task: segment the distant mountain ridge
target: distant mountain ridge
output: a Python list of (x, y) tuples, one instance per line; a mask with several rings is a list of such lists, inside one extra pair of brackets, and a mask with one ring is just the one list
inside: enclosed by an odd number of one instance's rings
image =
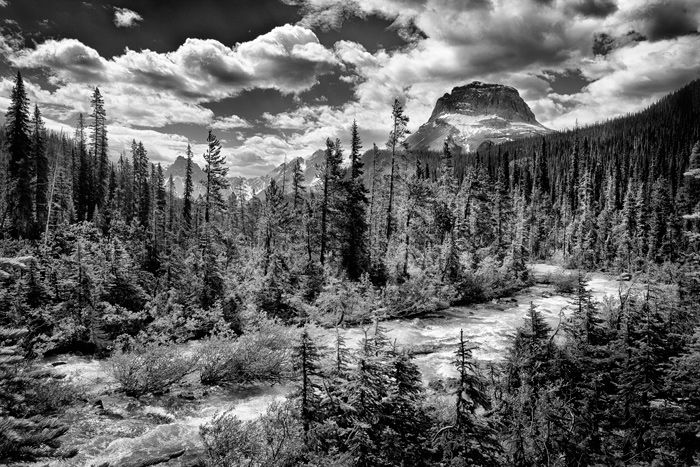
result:
[[(317, 167), (323, 163), (325, 150), (318, 150), (306, 158), (298, 157), (290, 160), (280, 165), (266, 174), (256, 177), (246, 177), (235, 175), (229, 176), (230, 188), (228, 192), (243, 193), (247, 199), (260, 194), (267, 186), (272, 178), (281, 184), (285, 179), (287, 184), (286, 191), (291, 189), (291, 182), (295, 163), (299, 160), (305, 179), (305, 185), (311, 185), (315, 183)], [(167, 181), (172, 174), (176, 195), (182, 197), (184, 193), (187, 159), (183, 156), (178, 156), (174, 162), (167, 168), (164, 175)], [(204, 194), (204, 182), (206, 178), (204, 171), (194, 160), (192, 173), (194, 198)]]
[[(466, 153), (475, 151), (484, 144), (496, 144), (553, 132), (539, 123), (534, 114), (515, 88), (498, 84), (489, 84), (476, 81), (466, 85), (456, 87), (438, 99), (428, 121), (405, 140), (410, 151), (433, 151), (442, 152), (445, 140), (459, 152)], [(247, 198), (260, 194), (273, 178), (279, 183), (287, 182), (286, 191), (290, 190), (294, 164), (299, 160), (305, 179), (305, 185), (312, 186), (318, 181), (316, 170), (323, 165), (325, 150), (319, 149), (306, 158), (300, 157), (292, 159), (261, 176), (248, 178), (240, 176), (230, 176), (232, 190), (244, 193)], [(172, 174), (177, 194), (182, 197), (187, 159), (180, 155), (165, 173), (166, 178)], [(205, 175), (201, 168), (194, 162), (193, 173), (195, 197), (203, 193), (202, 181)], [(384, 171), (389, 164), (390, 153), (384, 149), (379, 151), (376, 166), (378, 171)], [(367, 150), (363, 156), (366, 176), (372, 164), (373, 150)]]

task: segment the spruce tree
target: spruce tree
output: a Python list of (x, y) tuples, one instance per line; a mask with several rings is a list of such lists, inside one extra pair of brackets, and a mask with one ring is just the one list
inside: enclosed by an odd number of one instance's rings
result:
[(493, 430), (487, 420), (482, 419), (478, 412), (491, 407), (491, 401), (486, 391), (486, 382), (480, 374), (476, 363), (471, 354), (473, 349), (468, 346), (464, 338), (463, 329), (460, 333), (453, 365), (457, 371), (457, 385), (454, 392), (455, 402), (454, 423), (441, 429), (438, 433), (442, 438), (440, 442), (443, 452), (443, 458), (449, 465), (493, 466), (498, 464), (500, 449)]
[(36, 179), (34, 196), (36, 208), (35, 209), (38, 228), (41, 229), (46, 225), (49, 201), (49, 163), (46, 145), (46, 131), (38, 105), (35, 105), (34, 113), (32, 121), (32, 157), (35, 162), (35, 169), (34, 171)]
[(321, 390), (320, 379), (322, 375), (319, 361), (321, 356), (320, 351), (314, 343), (310, 336), (306, 327), (304, 326), (299, 342), (293, 349), (294, 368), (298, 374), (299, 380), (298, 386), (294, 396), (298, 401), (304, 436), (304, 441), (308, 446), (309, 440), (309, 433), (313, 423), (319, 421), (320, 403), (320, 399), (319, 394)]
[(356, 122), (353, 122), (351, 133), (350, 179), (345, 182), (345, 197), (343, 213), (344, 217), (344, 236), (341, 254), (342, 264), (350, 280), (358, 280), (362, 274), (369, 269), (369, 254), (367, 233), (368, 229), (366, 208), (368, 203), (367, 192), (363, 180), (363, 164), (360, 158), (361, 145)]
[(190, 144), (188, 142), (186, 155), (187, 155), (186, 169), (183, 196), (183, 221), (186, 229), (189, 231), (192, 225), (192, 204), (193, 190), (192, 167), (193, 161), (192, 159), (193, 155)]
[(303, 198), (306, 188), (304, 184), (305, 179), (304, 174), (301, 168), (301, 159), (297, 158), (294, 163), (292, 172), (293, 200), (293, 207), (295, 211), (303, 205)]
[(408, 133), (407, 126), (409, 119), (404, 113), (404, 110), (398, 99), (395, 99), (392, 109), (392, 127), (387, 144), (387, 146), (391, 151), (391, 159), (388, 194), (388, 201), (386, 215), (386, 241), (389, 241), (393, 232), (394, 226), (393, 201), (394, 199), (396, 171), (396, 160), (397, 152), (400, 150), (405, 138)]
[(108, 147), (106, 123), (106, 113), (104, 107), (104, 100), (97, 86), (92, 95), (90, 103), (92, 108), (91, 117), (90, 149), (93, 155), (94, 161), (93, 165), (94, 169), (94, 204), (101, 208), (106, 200), (106, 194), (109, 170)]
[(32, 181), (36, 167), (36, 162), (33, 158), (30, 128), (29, 103), (22, 77), (18, 70), (10, 98), (10, 105), (6, 113), (5, 132), (6, 136), (5, 145), (9, 157), (8, 166), (8, 179), (10, 186), (7, 198), (7, 209), (10, 220), (10, 233), (15, 237), (32, 237), (35, 232), (35, 219), (33, 210)]
[(326, 142), (325, 160), (320, 177), (322, 180), (322, 190), (320, 212), (321, 216), (320, 233), (320, 263), (324, 265), (327, 254), (330, 249), (330, 238), (331, 232), (336, 225), (338, 214), (339, 202), (338, 198), (340, 194), (341, 187), (340, 185), (343, 175), (341, 167), (342, 157), (342, 152), (339, 141), (334, 142), (328, 138)]
[(78, 221), (88, 221), (92, 219), (93, 211), (91, 208), (94, 193), (93, 190), (92, 165), (86, 145), (85, 135), (85, 131), (83, 115), (79, 113), (75, 136), (75, 142), (77, 154), (78, 166), (78, 188), (77, 195), (76, 212)]
[(205, 189), (204, 210), (204, 220), (206, 224), (209, 224), (212, 215), (218, 211), (225, 210), (225, 204), (223, 196), (223, 191), (229, 187), (229, 183), (226, 177), (228, 169), (225, 165), (225, 157), (221, 153), (221, 145), (217, 137), (209, 130), (207, 141), (208, 145), (207, 150), (204, 155), (205, 164), (204, 171), (206, 177), (203, 181)]

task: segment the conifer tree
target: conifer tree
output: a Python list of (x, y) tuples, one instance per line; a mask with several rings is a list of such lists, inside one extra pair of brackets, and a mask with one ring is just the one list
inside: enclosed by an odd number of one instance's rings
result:
[(204, 219), (205, 223), (209, 224), (212, 215), (216, 212), (221, 210), (225, 210), (225, 203), (223, 197), (223, 191), (229, 187), (229, 183), (226, 177), (228, 169), (225, 165), (225, 156), (221, 155), (221, 145), (217, 137), (209, 130), (207, 141), (208, 147), (204, 155), (205, 164), (204, 171), (206, 177), (203, 181), (205, 188), (204, 210), (205, 208)]
[(567, 186), (566, 190), (568, 201), (569, 212), (573, 215), (577, 210), (579, 198), (578, 191), (580, 164), (580, 143), (577, 129), (572, 153), (569, 160), (569, 169), (567, 179)]
[(495, 438), (493, 430), (486, 421), (481, 419), (477, 412), (491, 407), (491, 402), (486, 391), (486, 383), (479, 373), (478, 368), (471, 355), (473, 349), (467, 346), (462, 329), (455, 353), (453, 365), (457, 371), (457, 386), (454, 393), (456, 401), (454, 421), (453, 425), (442, 428), (438, 434), (445, 436), (442, 441), (443, 459), (452, 465), (490, 466), (498, 464), (497, 460), (500, 452), (500, 447)]
[(342, 154), (339, 141), (334, 142), (328, 138), (326, 142), (325, 161), (322, 170), (321, 176), (323, 184), (320, 211), (321, 216), (320, 233), (320, 263), (324, 265), (329, 248), (329, 232), (331, 225), (335, 226), (335, 222), (337, 217), (337, 211), (339, 207), (338, 198), (341, 188), (340, 183), (343, 175), (341, 170)]
[(395, 99), (392, 109), (392, 127), (387, 144), (387, 146), (391, 151), (391, 160), (389, 180), (388, 197), (386, 220), (386, 241), (388, 242), (393, 232), (394, 226), (393, 204), (395, 187), (396, 157), (397, 153), (400, 149), (408, 132), (407, 127), (409, 119), (404, 113), (404, 110), (398, 99)]
[(193, 163), (192, 158), (193, 156), (190, 144), (188, 143), (186, 155), (187, 155), (186, 170), (183, 197), (183, 221), (186, 229), (189, 231), (192, 225), (192, 201), (193, 191), (192, 166)]
[(303, 198), (306, 188), (304, 184), (305, 179), (303, 171), (301, 169), (301, 161), (299, 157), (294, 162), (292, 174), (293, 207), (295, 211), (303, 205)]
[(32, 148), (30, 128), (29, 103), (22, 77), (18, 70), (10, 98), (10, 105), (7, 111), (5, 124), (6, 132), (6, 149), (9, 157), (8, 166), (8, 178), (10, 189), (7, 198), (7, 209), (11, 223), (9, 227), (12, 235), (16, 237), (31, 237), (34, 233), (34, 224), (35, 220), (33, 211), (32, 182), (36, 164), (32, 157)]
[(75, 140), (78, 164), (77, 178), (78, 184), (77, 196), (73, 195), (77, 199), (76, 208), (76, 212), (78, 221), (88, 221), (92, 219), (93, 211), (91, 208), (93, 199), (92, 172), (92, 164), (86, 146), (84, 122), (83, 115), (79, 113), (75, 136)]
[(91, 119), (90, 147), (94, 160), (94, 203), (101, 209), (106, 199), (106, 194), (108, 179), (109, 168), (108, 149), (106, 122), (106, 113), (104, 107), (104, 100), (97, 86), (92, 95), (90, 104), (92, 108)]
[(304, 441), (308, 446), (309, 438), (309, 434), (312, 424), (318, 421), (320, 409), (320, 400), (319, 393), (321, 389), (319, 381), (322, 375), (319, 360), (321, 356), (319, 350), (309, 335), (307, 328), (304, 326), (299, 343), (293, 348), (294, 362), (294, 367), (299, 376), (299, 383), (294, 397), (298, 400), (302, 425), (304, 433)]
[(665, 256), (663, 251), (661, 251), (667, 231), (668, 222), (672, 214), (672, 208), (669, 190), (669, 184), (665, 177), (660, 177), (653, 184), (651, 195), (651, 203), (649, 215), (648, 250), (647, 256), (650, 261), (656, 261), (661, 259)]
[(369, 254), (367, 234), (368, 230), (366, 208), (368, 203), (367, 192), (363, 180), (363, 164), (360, 158), (361, 143), (356, 122), (353, 122), (351, 133), (350, 179), (345, 182), (344, 220), (344, 236), (341, 254), (342, 264), (350, 280), (358, 280), (362, 274), (369, 269)]
[(263, 249), (263, 275), (267, 275), (270, 262), (274, 253), (278, 251), (283, 251), (284, 247), (280, 244), (284, 239), (288, 227), (291, 221), (291, 216), (288, 210), (288, 205), (283, 196), (281, 190), (273, 178), (264, 192), (265, 199), (263, 205), (263, 209), (260, 215), (260, 233)]
[(46, 224), (49, 201), (49, 163), (46, 145), (46, 132), (41, 114), (38, 105), (35, 105), (32, 122), (32, 158), (35, 162), (35, 169), (34, 171), (36, 179), (34, 196), (36, 208), (35, 208), (37, 224), (39, 228), (43, 228)]

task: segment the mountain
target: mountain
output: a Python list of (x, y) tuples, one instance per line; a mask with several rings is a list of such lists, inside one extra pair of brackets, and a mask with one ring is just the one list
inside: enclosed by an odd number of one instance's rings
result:
[[(179, 196), (182, 196), (184, 192), (184, 188), (186, 171), (187, 159), (182, 156), (178, 156), (174, 162), (166, 169), (164, 174), (166, 182), (172, 174), (175, 189), (175, 193)], [(201, 168), (198, 164), (193, 163), (192, 175), (193, 179), (194, 197), (196, 197), (204, 193), (204, 189), (202, 183), (206, 176)]]
[(515, 88), (497, 84), (488, 84), (476, 81), (466, 85), (453, 88), (451, 93), (447, 93), (439, 98), (428, 121), (413, 134), (408, 137), (406, 142), (411, 150), (421, 150), (442, 151), (445, 140), (454, 146), (460, 147), (462, 152), (474, 152), (484, 143), (500, 143), (553, 132), (537, 121), (534, 114)]
[[(497, 84), (487, 84), (476, 81), (467, 85), (453, 88), (451, 92), (439, 98), (428, 121), (406, 140), (411, 151), (442, 151), (445, 140), (464, 153), (472, 152), (484, 144), (496, 144), (553, 132), (537, 122), (533, 113), (514, 88)], [(318, 181), (317, 168), (322, 166), (325, 155), (324, 149), (319, 149), (306, 158), (298, 157), (278, 166), (264, 175), (250, 178), (235, 176), (229, 178), (232, 189), (237, 193), (242, 190), (247, 198), (259, 195), (273, 178), (281, 186), (284, 182), (287, 193), (291, 188), (294, 164), (299, 160), (305, 179), (304, 186), (314, 186)], [(183, 195), (186, 159), (180, 155), (165, 172), (166, 180), (172, 173), (177, 195)], [(206, 177), (200, 167), (194, 162), (193, 175), (195, 198), (204, 192), (201, 181)], [(378, 172), (384, 172), (389, 165), (390, 153), (385, 149), (379, 151), (376, 167)], [(366, 177), (370, 176), (374, 151), (368, 149), (363, 156)]]
[[(299, 157), (292, 159), (285, 164), (281, 164), (266, 174), (256, 177), (230, 176), (229, 180), (231, 187), (231, 191), (238, 193), (242, 191), (248, 199), (263, 192), (272, 178), (280, 185), (285, 184), (285, 191), (290, 192), (294, 166), (298, 159), (305, 179), (304, 186), (314, 185), (318, 180), (316, 172), (323, 162), (325, 155), (325, 150), (317, 150), (307, 158)], [(165, 174), (166, 181), (172, 175), (175, 188), (175, 192), (179, 197), (183, 196), (187, 159), (179, 155), (174, 162), (166, 169)], [(202, 169), (197, 163), (193, 161), (193, 172), (194, 198), (204, 194), (204, 187), (202, 183), (206, 177)]]

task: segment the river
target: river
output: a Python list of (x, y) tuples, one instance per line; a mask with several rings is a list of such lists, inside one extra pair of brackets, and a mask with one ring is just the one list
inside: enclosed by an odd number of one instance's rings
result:
[[(79, 356), (60, 356), (60, 365), (51, 368), (82, 387), (88, 400), (99, 399), (109, 415), (96, 414), (93, 408), (74, 411), (75, 423), (67, 435), (67, 444), (77, 446), (81, 453), (72, 460), (60, 462), (54, 465), (129, 465), (127, 458), (142, 449), (145, 457), (154, 450), (160, 453), (165, 445), (173, 443), (173, 449), (192, 443), (195, 448), (198, 427), (223, 411), (230, 411), (243, 420), (251, 419), (262, 413), (273, 401), (282, 400), (290, 390), (286, 385), (264, 385), (234, 390), (221, 388), (195, 394), (194, 400), (184, 400), (171, 397), (148, 399), (136, 402), (119, 394), (106, 362)], [(542, 282), (547, 275), (561, 273), (561, 268), (544, 264), (530, 265), (536, 284), (501, 302), (449, 308), (430, 318), (386, 321), (381, 324), (390, 339), (400, 347), (407, 347), (413, 350), (425, 381), (452, 376), (454, 371), (450, 363), (461, 329), (469, 344), (476, 347), (472, 354), (481, 361), (495, 361), (502, 358), (514, 332), (521, 324), (531, 302), (537, 306), (552, 327), (556, 328), (562, 315), (566, 315), (571, 296), (557, 295), (552, 286)], [(616, 281), (614, 277), (600, 273), (591, 273), (589, 285), (596, 300), (603, 300), (606, 296), (614, 298), (631, 287), (632, 283)], [(349, 347), (356, 345), (365, 334), (361, 326), (341, 330)], [(334, 332), (316, 328), (314, 332), (318, 340), (331, 346)], [(188, 465), (173, 460), (164, 465)], [(197, 387), (196, 381), (190, 381), (191, 388)], [(54, 359), (47, 362), (47, 366), (57, 363)]]

